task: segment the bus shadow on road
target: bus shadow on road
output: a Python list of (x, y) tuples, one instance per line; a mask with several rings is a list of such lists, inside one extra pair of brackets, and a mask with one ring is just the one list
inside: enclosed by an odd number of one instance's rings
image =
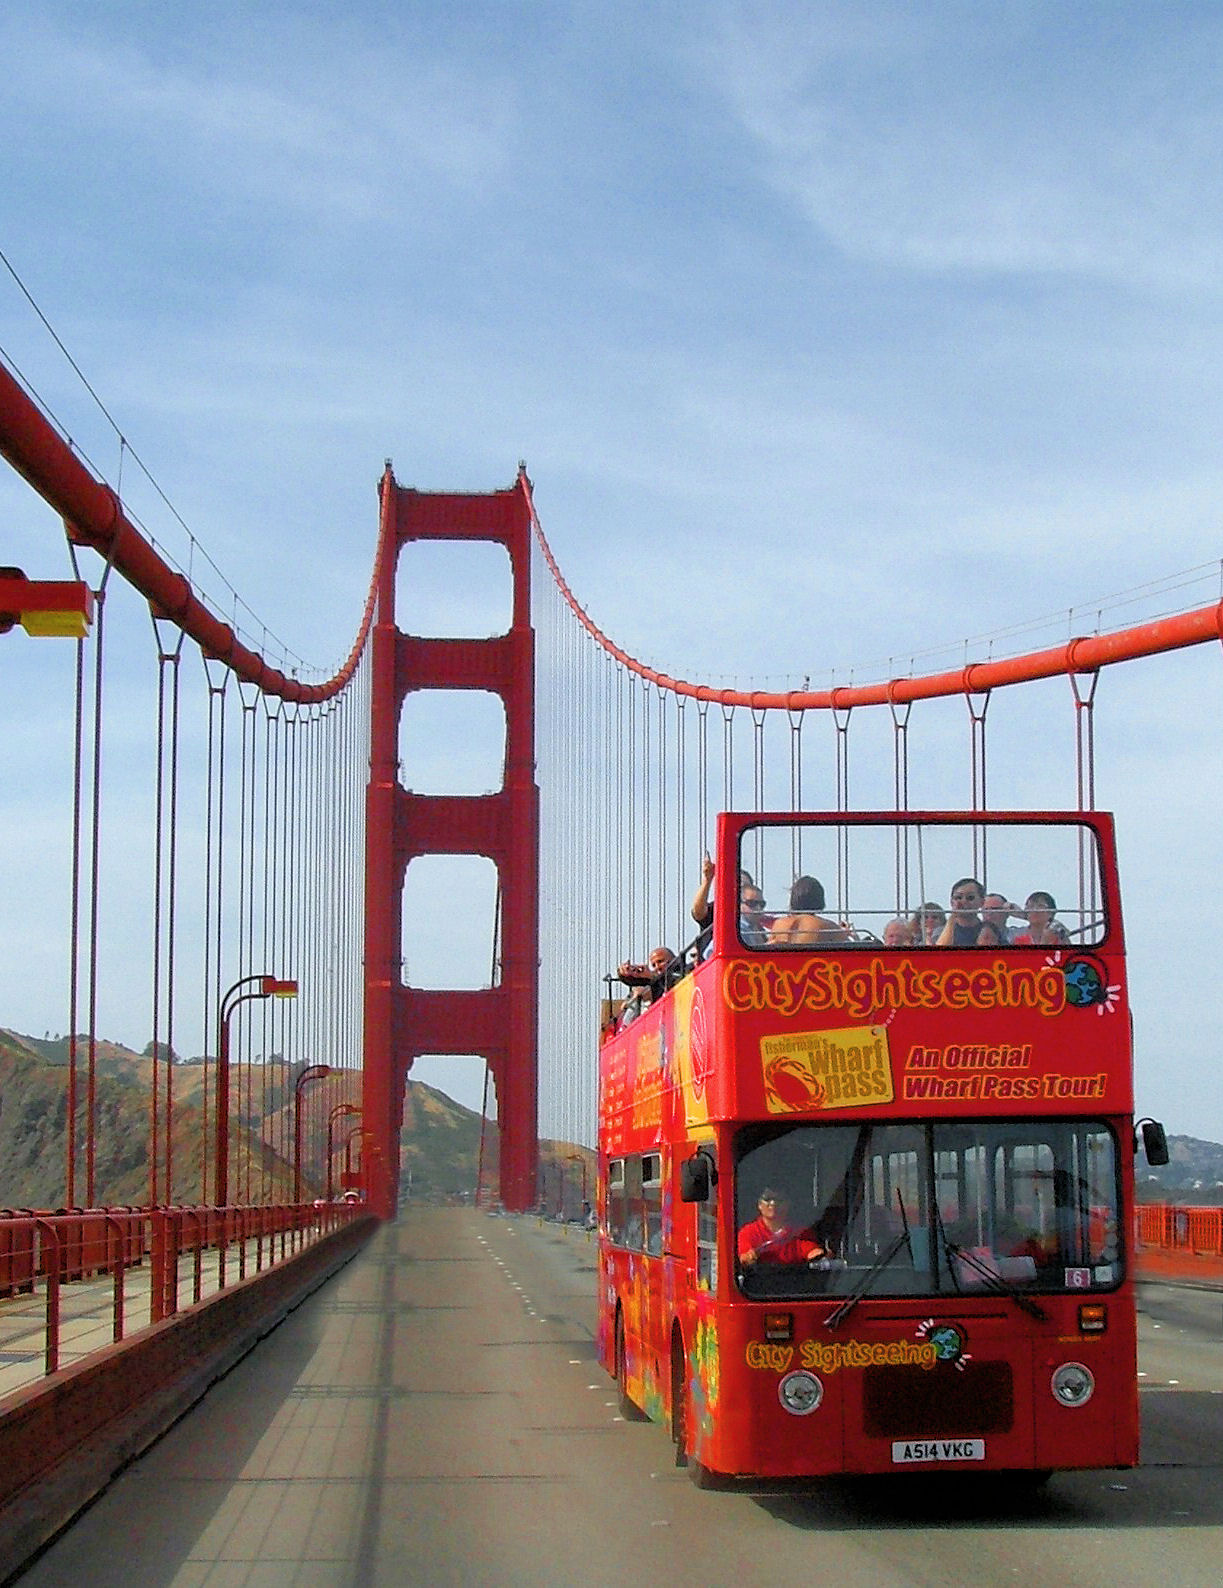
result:
[(966, 1526), (995, 1527), (1188, 1527), (1223, 1526), (1223, 1489), (1217, 1464), (1199, 1462), (1185, 1465), (1152, 1465), (1124, 1471), (1099, 1470), (1058, 1473), (1042, 1485), (1026, 1473), (973, 1475), (962, 1471), (907, 1477), (834, 1477), (750, 1491), (756, 1503), (773, 1518), (796, 1529), (813, 1531), (900, 1530)]

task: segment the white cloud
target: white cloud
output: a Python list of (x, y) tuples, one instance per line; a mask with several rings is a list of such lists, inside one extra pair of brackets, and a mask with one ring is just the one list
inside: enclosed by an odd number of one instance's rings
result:
[(1221, 183), (1217, 152), (1223, 127), (1223, 103), (1206, 65), (1217, 49), (1217, 26), (1207, 17), (1165, 31), (1167, 19), (1148, 11), (1146, 35), (1132, 52), (1111, 53), (1103, 26), (1092, 50), (1080, 36), (1093, 25), (1082, 13), (1047, 14), (1042, 27), (959, 6), (917, 16), (909, 6), (877, 10), (866, 24), (835, 6), (804, 14), (776, 6), (731, 19), (706, 62), (760, 161), (765, 178), (835, 246), (853, 259), (924, 272), (1062, 274), (1158, 288), (1214, 288), (1223, 251), (1213, 219)]
[(397, 62), (340, 27), (316, 21), (264, 38), (253, 28), (226, 63), (188, 53), (163, 39), (89, 38), (80, 30), (35, 25), (21, 30), (6, 61), (11, 91), (33, 115), (45, 115), (52, 101), (60, 107), (66, 128), (75, 125), (92, 140), (124, 151), (112, 174), (118, 194), (140, 173), (161, 172), (161, 180), (193, 187), (202, 227), (213, 226), (239, 195), (267, 206), (262, 227), (287, 211), (307, 214), (320, 225), (372, 221), (412, 194), (422, 207), (439, 187), (452, 192), (486, 193), (503, 175), (513, 150), (514, 96), (510, 79), (493, 73), (481, 81), (434, 58), (418, 62), (407, 89)]

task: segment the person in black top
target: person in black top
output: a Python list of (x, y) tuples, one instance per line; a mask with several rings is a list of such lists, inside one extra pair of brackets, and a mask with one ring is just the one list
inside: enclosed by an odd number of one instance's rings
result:
[[(738, 875), (740, 915), (740, 934), (745, 946), (762, 947), (767, 941), (767, 926), (762, 914), (766, 902), (761, 891), (755, 884), (749, 872), (741, 869)], [(711, 935), (713, 910), (709, 895), (717, 868), (707, 852), (702, 862), (702, 878), (691, 905), (692, 917), (701, 930), (697, 957), (703, 958)]]
[(974, 877), (964, 877), (954, 883), (950, 894), (951, 912), (945, 927), (937, 940), (937, 946), (962, 948), (973, 946), (997, 946), (999, 941), (996, 931), (983, 920), (980, 913), (985, 896), (982, 884)]

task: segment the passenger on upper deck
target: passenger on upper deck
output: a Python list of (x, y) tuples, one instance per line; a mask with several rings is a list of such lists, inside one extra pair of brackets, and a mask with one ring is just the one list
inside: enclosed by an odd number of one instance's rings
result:
[(790, 913), (776, 918), (768, 931), (768, 944), (825, 945), (844, 943), (849, 938), (849, 927), (844, 923), (835, 923), (817, 913), (825, 908), (825, 895), (822, 885), (814, 877), (800, 876), (792, 883), (789, 905)]
[(884, 947), (891, 949), (902, 949), (912, 947), (915, 940), (913, 922), (898, 918), (889, 921), (884, 925), (882, 941)]
[(925, 902), (910, 920), (914, 944), (918, 946), (935, 946), (942, 931), (946, 924), (946, 914), (940, 906), (932, 902)]
[[(738, 874), (740, 915), (739, 929), (743, 942), (749, 946), (762, 946), (766, 940), (766, 932), (761, 916), (766, 900), (747, 870), (740, 870)], [(698, 948), (698, 958), (703, 956), (708, 943), (708, 934), (712, 926), (713, 910), (709, 895), (717, 867), (707, 852), (702, 861), (702, 878), (691, 905), (692, 918), (702, 930), (703, 935)]]
[(937, 941), (939, 947), (997, 946), (999, 940), (993, 928), (981, 919), (980, 911), (984, 900), (984, 890), (981, 883), (973, 877), (963, 877), (953, 884), (950, 899), (952, 907), (951, 915)]
[(1013, 933), (1007, 923), (1010, 917), (1020, 917), (1022, 913), (1017, 906), (1009, 902), (1004, 894), (993, 892), (985, 896), (981, 913), (983, 921), (994, 930), (1000, 945), (1007, 946), (1013, 941)]
[(1016, 946), (1066, 946), (1070, 940), (1069, 933), (1064, 924), (1054, 918), (1057, 907), (1052, 895), (1039, 889), (1028, 896), (1024, 911), (1028, 921), (1028, 930), (1011, 939)]
[(761, 1264), (816, 1264), (827, 1256), (826, 1249), (806, 1231), (788, 1223), (789, 1199), (775, 1186), (765, 1185), (758, 1198), (758, 1218), (744, 1225), (738, 1232), (737, 1243), (739, 1262), (744, 1267)]
[(651, 950), (646, 965), (626, 961), (619, 966), (618, 973), (619, 979), (627, 985), (648, 990), (648, 1001), (653, 1002), (682, 975), (682, 964), (667, 946), (660, 946)]

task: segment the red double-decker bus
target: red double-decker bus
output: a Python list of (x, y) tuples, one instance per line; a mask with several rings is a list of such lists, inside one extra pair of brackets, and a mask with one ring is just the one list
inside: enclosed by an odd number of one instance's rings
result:
[[(668, 973), (605, 1006), (599, 1092), (600, 1360), (618, 1382), (623, 1412), (669, 1424), (679, 1461), (701, 1485), (729, 1476), (781, 1477), (958, 1469), (1042, 1475), (1059, 1468), (1133, 1466), (1138, 1456), (1135, 1308), (1131, 1262), (1134, 1141), (1131, 1038), (1112, 819), (1100, 813), (732, 814), (719, 817), (709, 926)], [(1151, 1126), (1148, 1155), (1158, 1162), (1161, 1129)]]

